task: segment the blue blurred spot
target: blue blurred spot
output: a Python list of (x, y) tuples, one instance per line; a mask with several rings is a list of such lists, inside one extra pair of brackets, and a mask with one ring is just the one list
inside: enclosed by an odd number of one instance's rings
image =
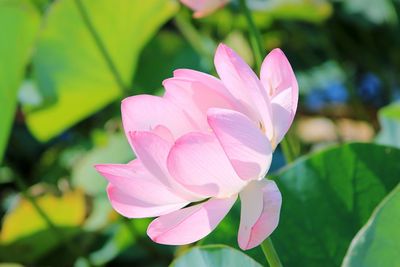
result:
[(325, 88), (325, 94), (326, 98), (329, 102), (336, 103), (343, 103), (347, 101), (348, 99), (348, 92), (347, 90), (342, 83), (338, 82), (332, 82), (326, 87)]
[(73, 139), (73, 135), (70, 131), (66, 131), (64, 132), (59, 136), (59, 140), (62, 141), (71, 141)]
[(373, 104), (377, 106), (381, 105), (383, 101), (382, 96), (382, 83), (378, 76), (372, 73), (365, 73), (361, 78), (361, 80), (358, 88), (358, 92), (361, 98), (366, 102)]
[(309, 109), (313, 111), (317, 111), (321, 109), (325, 105), (326, 101), (325, 94), (323, 90), (319, 89), (313, 89), (306, 97), (306, 103), (305, 103), (308, 108)]

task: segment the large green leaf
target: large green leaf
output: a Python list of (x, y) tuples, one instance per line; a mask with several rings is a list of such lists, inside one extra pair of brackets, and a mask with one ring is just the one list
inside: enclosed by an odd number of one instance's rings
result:
[[(400, 150), (393, 148), (371, 144), (360, 144), (356, 143), (342, 145), (303, 157), (271, 177), (275, 179), (282, 193), (283, 201), (279, 226), (272, 236), (274, 243), (285, 267), (297, 266), (318, 267), (323, 266), (330, 267), (339, 266), (353, 237), (369, 218), (373, 210), (387, 193), (391, 191), (400, 180), (400, 165), (397, 161), (400, 157)], [(240, 205), (239, 201), (214, 232), (202, 241), (205, 244), (216, 243), (222, 243), (237, 247), (237, 234), (240, 215)], [(263, 258), (261, 248), (255, 248), (246, 253), (261, 262)]]
[(0, 0), (0, 84), (0, 161), (1, 163), (4, 150), (6, 146), (15, 111), (17, 98), (17, 91), (25, 72), (25, 68), (31, 53), (32, 47), (39, 25), (40, 17), (37, 10), (29, 1), (23, 0)]
[(353, 240), (342, 265), (344, 267), (373, 267), (377, 266), (382, 267), (387, 267), (400, 266), (400, 185), (393, 190), (391, 194), (386, 197), (374, 212), (368, 222), (360, 231)]
[(377, 137), (376, 141), (381, 144), (394, 146), (400, 148), (400, 103), (395, 103), (380, 109), (378, 115), (381, 126), (381, 131)]
[(191, 249), (171, 263), (170, 267), (184, 267), (188, 266), (195, 267), (240, 267), (244, 266), (249, 267), (261, 267), (262, 265), (255, 261), (250, 257), (240, 251), (227, 246), (219, 245), (211, 245), (205, 246), (195, 247)]
[(330, 267), (339, 266), (353, 237), (366, 222), (374, 209), (380, 202), (399, 182), (400, 165), (397, 161), (400, 157), (400, 150), (379, 145), (354, 143), (341, 146), (324, 151), (299, 160), (277, 175), (276, 179), (283, 196), (283, 204), (281, 214), (280, 224), (273, 236), (277, 250), (281, 256), (285, 266), (323, 266)]
[[(143, 47), (161, 25), (177, 11), (177, 2), (170, 0), (150, 0), (142, 1), (120, 0), (111, 1), (107, 0), (61, 0), (55, 2), (48, 11), (42, 32), (41, 32), (36, 53), (34, 57), (34, 66), (39, 87), (49, 95), (53, 94), (56, 99), (55, 103), (41, 107), (25, 107), (27, 123), (31, 131), (39, 140), (46, 141), (113, 101), (121, 97), (124, 87), (129, 87), (135, 70), (138, 56)], [(116, 78), (115, 73), (119, 73), (120, 80)]]

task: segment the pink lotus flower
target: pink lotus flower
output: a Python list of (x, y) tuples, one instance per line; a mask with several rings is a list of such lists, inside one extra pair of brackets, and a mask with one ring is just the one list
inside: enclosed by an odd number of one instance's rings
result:
[(182, 3), (191, 9), (196, 12), (192, 15), (196, 18), (200, 18), (208, 15), (224, 5), (230, 1), (231, 0), (181, 0)]
[(222, 44), (216, 50), (215, 65), (220, 79), (200, 72), (186, 69), (176, 70), (173, 77), (164, 81), (165, 93), (163, 97), (140, 95), (126, 98), (122, 103), (122, 117), (125, 133), (138, 159), (126, 164), (105, 164), (96, 166), (97, 171), (109, 181), (107, 190), (110, 202), (116, 211), (129, 218), (158, 217), (149, 225), (147, 233), (153, 241), (163, 244), (180, 245), (194, 242), (206, 236), (216, 227), (229, 211), (239, 195), (241, 202), (241, 213), (238, 242), (241, 249), (249, 249), (258, 245), (271, 234), (278, 224), (281, 204), (281, 195), (275, 183), (263, 178), (270, 167), (273, 151), (290, 127), (296, 111), (298, 98), (298, 87), (292, 68), (281, 50), (275, 48), (263, 62), (260, 80), (246, 63), (230, 48)]

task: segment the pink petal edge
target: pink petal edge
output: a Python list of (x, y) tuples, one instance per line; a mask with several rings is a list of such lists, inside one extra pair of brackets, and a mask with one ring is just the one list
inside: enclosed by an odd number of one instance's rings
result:
[(115, 210), (120, 214), (126, 217), (131, 218), (141, 218), (154, 217), (166, 214), (178, 210), (183, 207), (190, 203), (186, 202), (175, 204), (160, 205), (150, 204), (139, 200), (123, 192), (115, 186), (110, 183), (107, 187), (107, 194), (110, 202), (114, 210)]
[(282, 196), (275, 182), (270, 180), (263, 179), (259, 181), (254, 181), (240, 193), (242, 207), (241, 208), (241, 217), (238, 236), (238, 242), (241, 249), (246, 250), (256, 247), (264, 241), (276, 228), (279, 222), (280, 210), (282, 202)]
[(237, 194), (228, 198), (222, 199), (218, 199), (212, 198), (203, 203), (188, 207), (162, 216), (152, 221), (148, 228), (147, 233), (150, 238), (155, 242), (160, 244), (177, 245), (182, 245), (196, 242), (207, 235), (216, 228), (216, 227), (227, 214), (237, 199)]

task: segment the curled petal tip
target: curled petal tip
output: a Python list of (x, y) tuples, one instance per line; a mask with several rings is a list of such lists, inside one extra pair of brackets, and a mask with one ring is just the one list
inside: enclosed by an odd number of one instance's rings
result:
[(162, 82), (162, 86), (165, 87), (167, 83), (168, 83), (171, 78), (166, 78), (168, 79), (164, 79)]
[(283, 55), (284, 55), (284, 52), (279, 48), (275, 48), (270, 52), (273, 53), (279, 53)]
[(224, 48), (229, 47), (224, 43), (219, 43), (218, 48), (222, 48), (220, 49)]
[(229, 54), (233, 52), (233, 50), (227, 45), (223, 43), (220, 43), (217, 48), (217, 53), (220, 52), (224, 52)]
[(94, 164), (93, 166), (96, 170), (97, 172), (101, 173), (104, 167), (104, 164)]

